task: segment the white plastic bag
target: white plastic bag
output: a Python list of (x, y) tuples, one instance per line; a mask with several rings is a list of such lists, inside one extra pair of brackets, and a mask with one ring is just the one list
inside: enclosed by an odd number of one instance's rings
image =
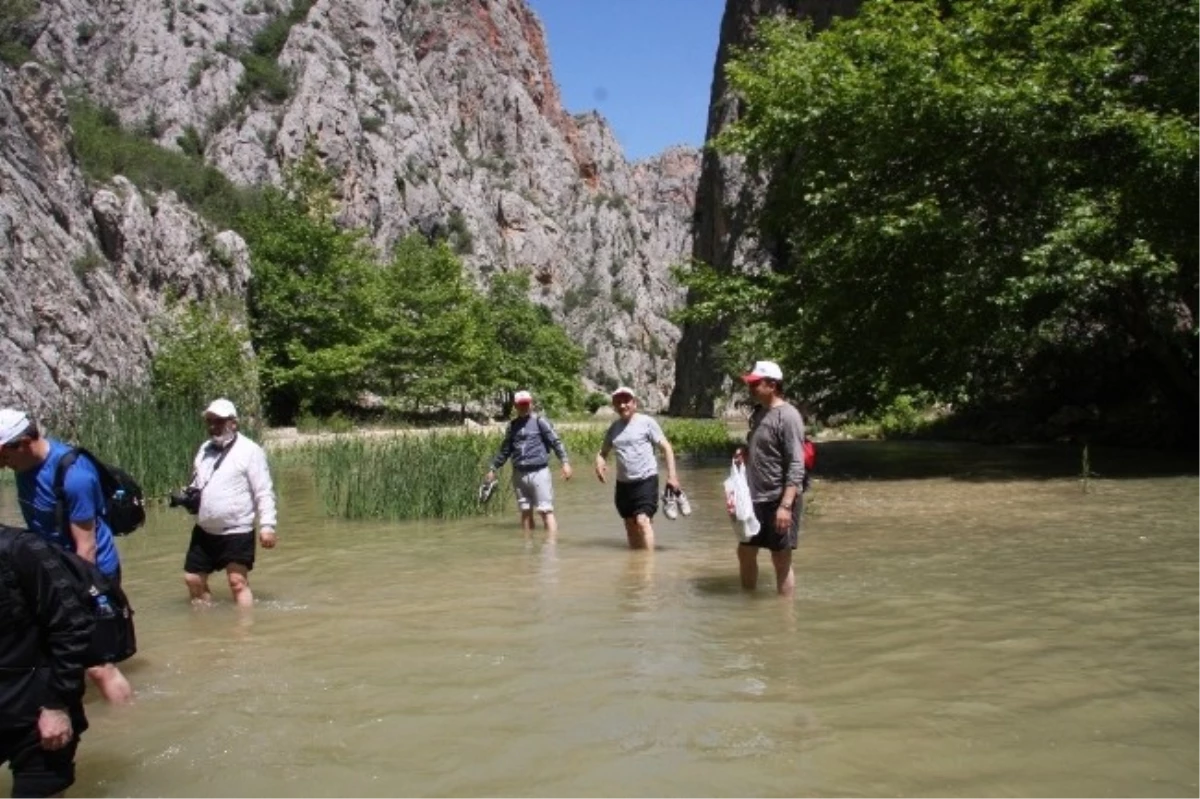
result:
[(746, 479), (743, 465), (733, 461), (729, 475), (724, 482), (726, 505), (735, 534), (741, 542), (747, 542), (759, 533), (761, 526), (755, 515), (748, 484)]

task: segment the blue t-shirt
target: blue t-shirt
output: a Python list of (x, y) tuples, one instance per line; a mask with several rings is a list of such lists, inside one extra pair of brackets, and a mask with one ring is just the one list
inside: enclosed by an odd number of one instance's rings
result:
[[(113, 576), (120, 567), (119, 555), (109, 526), (101, 514), (106, 506), (98, 472), (90, 458), (80, 455), (64, 476), (64, 493), (67, 519), (75, 523), (95, 522), (96, 552), (96, 563), (100, 571), (107, 576)], [(50, 447), (47, 459), (38, 467), (16, 474), (18, 500), (27, 527), (48, 541), (70, 551), (75, 552), (75, 542), (69, 531), (59, 528), (56, 507), (57, 500), (54, 490), (54, 480), (59, 460), (72, 449), (66, 444), (47, 438)]]

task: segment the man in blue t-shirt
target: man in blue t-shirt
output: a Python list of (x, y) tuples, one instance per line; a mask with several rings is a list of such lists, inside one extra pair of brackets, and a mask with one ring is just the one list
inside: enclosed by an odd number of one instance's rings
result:
[[(51, 543), (73, 552), (93, 564), (115, 584), (119, 584), (121, 575), (119, 555), (110, 529), (102, 514), (105, 502), (98, 471), (88, 457), (78, 457), (64, 475), (64, 524), (60, 528), (54, 484), (59, 460), (71, 450), (67, 444), (41, 436), (38, 424), (22, 410), (0, 409), (0, 466), (16, 472), (18, 499), (26, 527)], [(87, 675), (111, 704), (122, 704), (132, 699), (132, 690), (128, 681), (114, 663), (88, 668)]]

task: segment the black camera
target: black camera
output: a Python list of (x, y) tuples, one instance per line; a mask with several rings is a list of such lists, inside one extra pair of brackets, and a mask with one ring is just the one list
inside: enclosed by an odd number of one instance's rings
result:
[(169, 508), (182, 507), (189, 513), (193, 515), (198, 514), (200, 505), (201, 495), (201, 491), (194, 487), (188, 486), (169, 495)]

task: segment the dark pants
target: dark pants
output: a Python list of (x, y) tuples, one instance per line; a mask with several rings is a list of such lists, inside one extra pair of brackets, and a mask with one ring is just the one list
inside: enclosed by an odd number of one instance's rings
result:
[(754, 510), (761, 527), (760, 533), (741, 545), (763, 548), (773, 551), (795, 550), (798, 544), (800, 521), (802, 513), (802, 495), (798, 494), (792, 509), (791, 525), (786, 534), (782, 535), (776, 532), (775, 516), (782, 499), (754, 504)]
[(197, 525), (193, 530), (189, 547), (185, 559), (184, 570), (188, 573), (206, 575), (223, 569), (231, 563), (245, 566), (248, 571), (253, 569), (256, 551), (256, 541), (254, 532), (220, 535), (209, 534)]
[(87, 729), (88, 724), (81, 705), (69, 711), (75, 738), (65, 747), (55, 751), (48, 751), (42, 748), (36, 720), (28, 726), (0, 731), (0, 762), (7, 761), (12, 774), (12, 797), (49, 797), (63, 792), (75, 783), (75, 756), (81, 734)]
[(614, 502), (620, 516), (624, 519), (631, 519), (640, 514), (644, 514), (652, 519), (657, 512), (659, 495), (658, 488), (658, 475), (654, 475), (640, 480), (625, 482), (617, 481), (614, 496)]

